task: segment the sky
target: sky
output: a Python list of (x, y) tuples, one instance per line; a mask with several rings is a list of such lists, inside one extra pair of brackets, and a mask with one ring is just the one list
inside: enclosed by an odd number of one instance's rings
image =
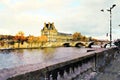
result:
[[(113, 4), (117, 4), (116, 5), (112, 10), (112, 27), (113, 39), (115, 39), (120, 38), (120, 27), (118, 26), (120, 23), (120, 1), (118, 0), (0, 0), (0, 34), (8, 34), (15, 35), (18, 31), (22, 31), (24, 32), (26, 36), (31, 35), (40, 36), (41, 34), (41, 29), (43, 28), (44, 24), (44, 22), (48, 23), (49, 22), (54, 22), (54, 24), (56, 28), (59, 32), (70, 33), (80, 32), (83, 35), (85, 35), (89, 37), (93, 37), (99, 39), (108, 39), (110, 38), (106, 36), (106, 33), (109, 33), (109, 24), (110, 26), (109, 20), (110, 15), (108, 11), (105, 9), (109, 9)], [(104, 12), (99, 11), (104, 8)]]

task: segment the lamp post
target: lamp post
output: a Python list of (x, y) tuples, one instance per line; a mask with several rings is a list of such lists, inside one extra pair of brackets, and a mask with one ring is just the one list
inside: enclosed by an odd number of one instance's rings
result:
[[(117, 4), (113, 4), (112, 7), (109, 7), (111, 8), (106, 10), (110, 13), (110, 46), (111, 48), (112, 38), (112, 10), (116, 5)], [(104, 12), (103, 8), (101, 11)]]

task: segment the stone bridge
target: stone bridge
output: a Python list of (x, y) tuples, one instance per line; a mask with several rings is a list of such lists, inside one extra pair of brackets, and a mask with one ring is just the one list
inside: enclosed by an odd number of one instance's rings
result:
[(92, 46), (94, 42), (89, 42), (77, 41), (72, 41), (70, 42), (65, 42), (61, 43), (62, 46), (67, 47), (91, 47), (91, 44)]
[[(90, 42), (76, 41), (69, 41), (65, 42), (48, 42), (42, 47), (57, 47), (61, 46), (66, 47), (82, 47), (91, 48), (92, 44), (93, 46), (95, 42), (92, 41)], [(102, 46), (100, 47), (102, 47), (106, 46), (107, 42), (104, 42)]]
[(69, 41), (65, 42), (48, 42), (42, 47), (50, 47), (54, 46), (52, 47), (56, 46), (54, 47), (58, 46), (57, 47), (61, 46), (66, 47), (87, 47), (92, 44), (93, 44), (93, 42), (89, 42), (75, 41)]

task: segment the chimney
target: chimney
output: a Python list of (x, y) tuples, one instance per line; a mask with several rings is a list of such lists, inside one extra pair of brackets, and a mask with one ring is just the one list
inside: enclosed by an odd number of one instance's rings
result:
[(46, 22), (44, 22), (44, 27), (46, 27)]

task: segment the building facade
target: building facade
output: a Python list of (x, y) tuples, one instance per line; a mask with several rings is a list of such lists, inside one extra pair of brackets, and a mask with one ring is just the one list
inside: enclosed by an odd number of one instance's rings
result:
[(47, 22), (49, 23), (44, 23), (44, 26), (42, 30), (41, 31), (41, 36), (44, 36), (42, 35), (47, 36), (49, 42), (55, 42), (60, 41), (58, 42), (63, 41), (68, 41), (72, 40), (72, 34), (70, 34), (58, 32), (54, 25), (54, 23), (53, 23)]

